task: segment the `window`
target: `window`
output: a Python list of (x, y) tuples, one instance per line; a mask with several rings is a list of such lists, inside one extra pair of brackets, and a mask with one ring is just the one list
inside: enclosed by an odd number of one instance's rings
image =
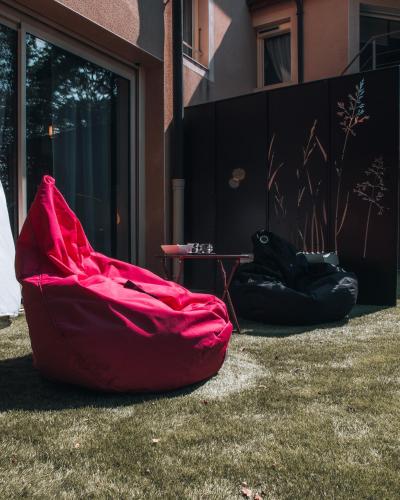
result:
[(189, 57), (193, 57), (194, 49), (194, 21), (193, 17), (195, 10), (193, 8), (194, 0), (183, 0), (183, 53), (189, 56)]
[(397, 19), (394, 15), (379, 15), (366, 12), (362, 13), (360, 19), (360, 50), (362, 50), (372, 37), (377, 37), (374, 43), (370, 43), (360, 56), (360, 70), (366, 70), (373, 69), (400, 64), (400, 15)]
[(258, 32), (258, 37), (259, 55), (258, 59), (259, 77), (259, 87), (283, 84), (291, 81), (291, 35), (288, 23), (263, 29)]
[(204, 0), (182, 0), (183, 32), (183, 54), (196, 61), (204, 66), (208, 66), (208, 32), (209, 28), (208, 24), (209, 14), (209, 10), (208, 1)]
[(0, 24), (0, 178), (4, 189), (10, 217), (11, 227), (15, 238), (16, 237), (18, 225), (17, 180), (17, 95), (17, 44), (18, 42), (17, 31)]
[[(129, 261), (136, 258), (136, 244), (134, 203), (135, 161), (134, 121), (135, 85), (135, 70), (124, 66), (119, 74), (119, 66), (108, 62), (101, 66), (101, 56), (95, 56), (96, 63), (68, 50), (64, 41), (62, 47), (25, 27), (12, 29), (0, 22), (0, 176), (5, 192), (15, 237), (43, 175), (49, 174), (55, 177), (57, 185), (81, 221), (90, 242), (97, 251)], [(19, 50), (18, 38), (26, 46)]]

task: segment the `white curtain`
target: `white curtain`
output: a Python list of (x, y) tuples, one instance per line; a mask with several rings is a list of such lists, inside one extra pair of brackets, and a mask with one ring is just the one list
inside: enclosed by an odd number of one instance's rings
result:
[(291, 77), (291, 65), (290, 34), (286, 34), (267, 39), (266, 51), (267, 51), (275, 72), (279, 81), (282, 82), (290, 81)]
[(13, 238), (11, 230), (9, 217), (6, 200), (2, 184), (0, 183), (0, 316), (14, 316), (18, 315), (21, 301), (21, 297), (20, 286), (16, 279), (14, 266), (15, 254), (15, 250)]
[(59, 187), (70, 206), (78, 215), (90, 242), (96, 250), (110, 255), (112, 234), (111, 222), (111, 170), (114, 166), (111, 161), (111, 103), (102, 109), (88, 103), (75, 102), (63, 109), (65, 115), (59, 120), (69, 124), (69, 128), (63, 129), (55, 137), (52, 144), (53, 160), (53, 173)]

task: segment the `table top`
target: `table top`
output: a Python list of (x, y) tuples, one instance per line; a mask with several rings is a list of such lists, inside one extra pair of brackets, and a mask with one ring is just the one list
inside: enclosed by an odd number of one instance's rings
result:
[(214, 253), (208, 254), (201, 254), (190, 253), (186, 254), (166, 254), (157, 256), (160, 258), (176, 258), (181, 260), (202, 259), (207, 260), (230, 259), (234, 260), (239, 259), (249, 259), (253, 256), (249, 254), (218, 254)]

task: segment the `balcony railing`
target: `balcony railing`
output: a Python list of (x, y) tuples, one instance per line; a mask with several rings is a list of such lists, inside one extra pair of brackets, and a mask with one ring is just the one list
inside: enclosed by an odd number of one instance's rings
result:
[[(400, 48), (385, 50), (381, 50), (381, 46), (378, 44), (379, 40), (385, 37), (389, 37), (392, 35), (400, 35), (400, 30), (398, 30), (371, 37), (363, 47), (344, 69), (341, 73), (342, 77), (357, 60), (361, 60), (361, 56), (368, 54), (367, 50), (370, 49), (371, 53), (365, 61), (360, 66), (359, 70), (364, 71), (368, 69), (376, 69), (380, 67), (393, 66), (391, 65), (400, 64)], [(386, 59), (390, 58), (391, 62), (379, 62), (384, 55)]]

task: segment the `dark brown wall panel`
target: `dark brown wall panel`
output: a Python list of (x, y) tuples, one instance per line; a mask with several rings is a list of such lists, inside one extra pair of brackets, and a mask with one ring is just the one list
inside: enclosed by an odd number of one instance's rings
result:
[(398, 234), (398, 221), (399, 111), (399, 79), (398, 68), (388, 70), (355, 75), (331, 81), (332, 151), (332, 241), (339, 254), (342, 265), (358, 275), (360, 288), (359, 303), (383, 305), (395, 305), (396, 301)]
[(225, 253), (252, 252), (251, 235), (258, 230), (266, 227), (266, 184), (267, 104), (266, 93), (258, 93), (253, 95), (216, 102), (216, 173), (217, 201), (216, 250)]
[[(214, 103), (185, 108), (185, 152), (184, 157), (186, 181), (185, 196), (185, 238), (187, 242), (209, 242), (214, 243), (216, 239), (216, 196), (215, 173), (215, 107)], [(186, 262), (185, 267), (185, 283), (189, 286), (202, 290), (213, 290), (215, 278), (214, 265), (209, 262)]]
[(269, 97), (269, 128), (268, 163), (269, 219), (270, 230), (290, 241), (299, 249), (307, 251), (323, 251), (329, 249), (329, 170), (330, 166), (329, 153), (329, 90), (327, 81), (313, 83), (272, 91)]

